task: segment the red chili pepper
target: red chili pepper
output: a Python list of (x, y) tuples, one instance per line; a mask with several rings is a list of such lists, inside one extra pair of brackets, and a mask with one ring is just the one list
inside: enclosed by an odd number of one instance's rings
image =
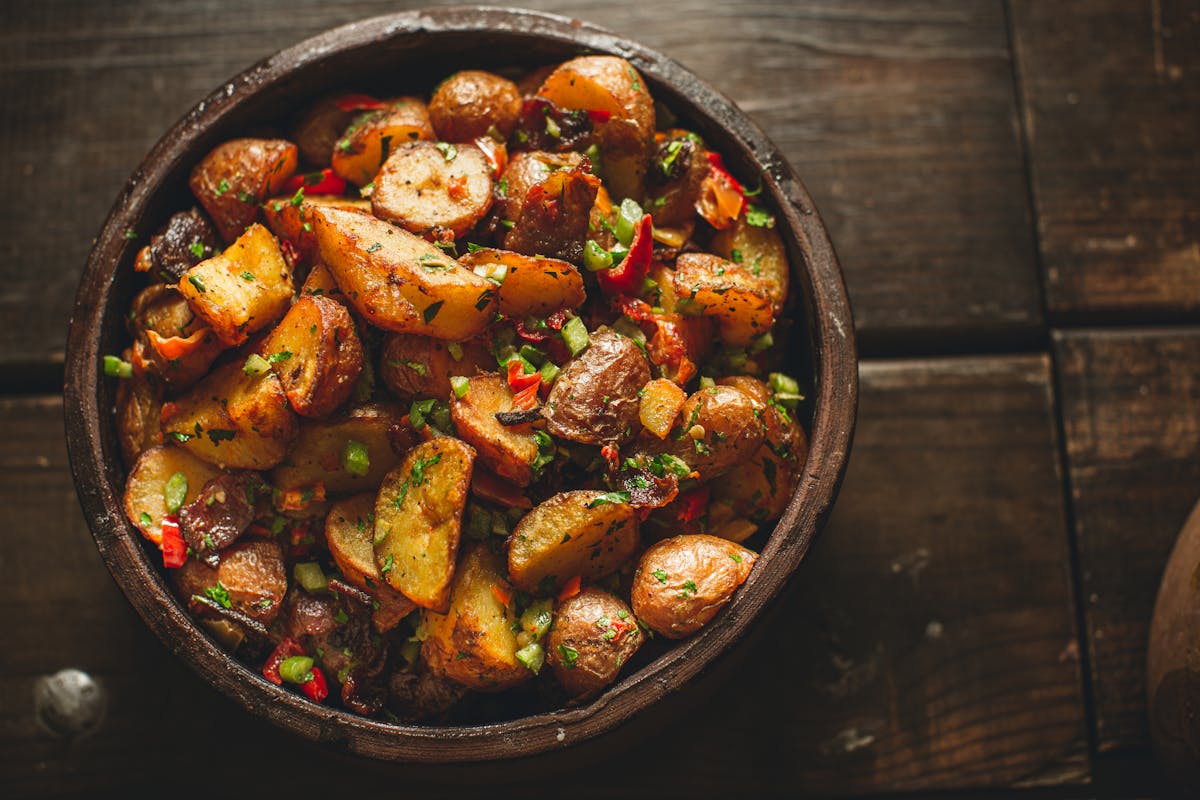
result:
[(280, 249), (286, 263), (290, 269), (294, 269), (299, 260), (299, 255), (294, 245), (288, 239), (281, 239), (279, 242)]
[(602, 447), (600, 452), (606, 463), (610, 472), (617, 472), (619, 465), (619, 452), (617, 447), (611, 444), (607, 444)]
[(474, 140), (474, 144), (480, 149), (491, 166), (494, 178), (499, 178), (503, 172), (508, 162), (508, 158), (506, 145), (498, 142), (490, 136), (483, 136)]
[(539, 373), (525, 374), (523, 362), (518, 358), (513, 358), (508, 362), (507, 371), (507, 381), (511, 389), (514, 393), (518, 393), (532, 386), (539, 386), (541, 381), (541, 377)]
[(683, 524), (690, 523), (703, 515), (708, 507), (710, 491), (706, 485), (682, 494), (678, 498), (679, 508), (676, 514), (677, 520)]
[(602, 270), (596, 273), (597, 279), (602, 290), (608, 295), (638, 295), (642, 290), (645, 279), (648, 275), (653, 253), (652, 230), (652, 219), (650, 214), (645, 214), (635, 230), (627, 254), (620, 264), (606, 270)]
[(581, 576), (577, 575), (570, 578), (564, 585), (557, 597), (557, 601), (561, 603), (579, 594), (581, 587)]
[(607, 122), (611, 119), (612, 114), (610, 111), (595, 109), (590, 109), (586, 112), (593, 123), (600, 124)]
[(528, 411), (534, 409), (537, 405), (537, 399), (540, 387), (540, 379), (538, 383), (532, 384), (515, 393), (513, 399), (513, 410), (520, 411)]
[(516, 319), (514, 322), (514, 328), (518, 336), (527, 341), (534, 343), (539, 343), (549, 338), (550, 333), (529, 328), (525, 323), (524, 319)]
[(503, 606), (508, 607), (512, 600), (513, 594), (510, 588), (499, 583), (494, 583), (491, 588), (492, 594)]
[(636, 629), (636, 624), (620, 619), (611, 619), (609, 627), (614, 631), (614, 635), (611, 641), (615, 644), (620, 641), (621, 637), (630, 631)]
[(331, 168), (325, 168), (318, 172), (302, 175), (294, 175), (284, 186), (284, 193), (294, 193), (302, 187), (305, 189), (306, 194), (323, 194), (340, 195), (346, 190), (346, 181), (334, 173)]
[(263, 666), (261, 672), (265, 679), (277, 685), (281, 685), (283, 681), (279, 671), (280, 664), (289, 657), (304, 655), (304, 649), (296, 640), (290, 637), (284, 637), (268, 657)]
[(160, 545), (162, 549), (164, 566), (168, 568), (178, 568), (183, 566), (187, 558), (187, 546), (182, 537), (178, 515), (167, 515), (163, 519)]
[(312, 678), (300, 687), (302, 692), (311, 700), (318, 703), (322, 702), (327, 698), (329, 693), (327, 683), (324, 675), (320, 668), (314, 666), (311, 670)]
[(385, 108), (387, 104), (385, 102), (366, 94), (348, 94), (337, 97), (334, 102), (340, 110), (350, 112), (354, 111), (377, 110)]

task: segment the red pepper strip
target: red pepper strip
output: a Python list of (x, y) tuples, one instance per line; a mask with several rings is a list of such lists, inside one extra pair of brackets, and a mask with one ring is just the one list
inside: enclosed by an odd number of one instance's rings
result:
[(737, 218), (746, 204), (744, 191), (740, 184), (724, 167), (720, 154), (711, 151), (705, 154), (710, 164), (709, 174), (702, 183), (699, 196), (695, 205), (697, 211), (709, 224), (718, 229), (728, 228)]
[(289, 657), (304, 655), (304, 649), (296, 640), (290, 637), (284, 637), (268, 657), (261, 670), (262, 675), (269, 681), (277, 685), (281, 685), (283, 681), (279, 671), (280, 664)]
[(281, 239), (279, 242), (280, 249), (286, 263), (290, 269), (295, 269), (299, 259), (299, 255), (295, 247), (292, 242), (286, 239)]
[(581, 586), (581, 576), (577, 575), (569, 579), (564, 585), (557, 597), (557, 601), (561, 603), (579, 594)]
[(611, 119), (612, 114), (610, 111), (595, 109), (590, 109), (586, 111), (592, 123), (601, 124), (607, 122)]
[(211, 327), (205, 326), (187, 337), (164, 337), (153, 330), (146, 331), (148, 338), (155, 351), (162, 357), (168, 360), (172, 360), (189, 354), (197, 350), (207, 339), (211, 332)]
[(283, 192), (295, 194), (302, 186), (307, 194), (317, 194), (340, 195), (345, 191), (346, 181), (334, 173), (331, 168), (325, 168), (316, 173), (301, 175), (296, 175), (289, 179), (284, 186)]
[(549, 338), (550, 332), (533, 330), (526, 326), (524, 319), (516, 319), (514, 322), (514, 327), (517, 334), (520, 338), (533, 343), (539, 343)]
[(483, 153), (492, 168), (493, 176), (498, 179), (504, 171), (508, 161), (507, 149), (505, 144), (496, 142), (491, 136), (484, 136), (475, 138), (474, 143)]
[(608, 269), (596, 273), (597, 279), (602, 290), (608, 295), (628, 295), (635, 296), (641, 293), (645, 279), (648, 275), (653, 253), (652, 230), (652, 219), (650, 214), (645, 214), (635, 230), (627, 254), (620, 264)]
[(322, 702), (327, 698), (329, 693), (327, 683), (324, 675), (320, 668), (314, 666), (311, 670), (312, 678), (300, 687), (302, 692), (311, 700), (318, 703)]
[(677, 502), (681, 505), (676, 514), (676, 518), (680, 523), (685, 524), (694, 521), (704, 514), (708, 505), (710, 492), (709, 487), (706, 485), (680, 495)]
[(609, 472), (617, 472), (619, 465), (619, 453), (618, 448), (611, 444), (607, 444), (602, 447), (600, 452), (607, 464)]
[(523, 362), (518, 358), (512, 358), (507, 365), (507, 381), (511, 390), (516, 394), (532, 386), (536, 386), (540, 385), (541, 377), (539, 373), (525, 374)]
[(612, 619), (608, 625), (615, 632), (611, 642), (615, 644), (620, 641), (623, 635), (636, 628), (636, 624), (618, 619)]
[(362, 111), (377, 110), (385, 108), (387, 104), (384, 102), (366, 94), (348, 94), (337, 97), (334, 101), (340, 110), (349, 112), (356, 111)]
[(513, 399), (513, 410), (522, 411), (528, 411), (534, 409), (537, 405), (537, 399), (540, 387), (540, 379), (539, 383), (531, 384), (523, 389), (515, 393)]
[(178, 515), (168, 515), (163, 518), (160, 547), (162, 548), (164, 566), (168, 568), (178, 568), (183, 566), (187, 558), (187, 546), (182, 538)]
[(612, 299), (612, 307), (635, 322), (646, 322), (655, 323), (657, 318), (651, 306), (644, 301), (634, 297), (624, 296), (617, 296)]
[(510, 589), (498, 583), (494, 583), (491, 588), (492, 594), (503, 606), (508, 607), (511, 603), (513, 595)]

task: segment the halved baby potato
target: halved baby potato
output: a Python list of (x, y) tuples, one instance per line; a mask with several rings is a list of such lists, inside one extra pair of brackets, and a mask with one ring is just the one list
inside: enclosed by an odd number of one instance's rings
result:
[(385, 108), (361, 113), (349, 126), (333, 147), (331, 166), (335, 174), (358, 186), (364, 186), (374, 179), (391, 152), (410, 141), (435, 139), (435, 135), (424, 100), (416, 97), (399, 97), (388, 102)]
[(300, 297), (262, 343), (260, 353), (265, 356), (282, 382), (289, 401), (296, 412), (307, 417), (326, 417), (349, 397), (363, 368), (363, 350), (352, 319), (344, 304), (324, 296), (305, 295)]
[(537, 440), (530, 425), (504, 426), (496, 419), (495, 413), (512, 411), (513, 393), (505, 380), (496, 373), (475, 375), (468, 379), (467, 389), (461, 397), (453, 397), (449, 406), (457, 435), (475, 448), (481, 461), (498, 475), (524, 487), (533, 480), (533, 464), (538, 454)]
[(221, 474), (220, 470), (179, 447), (171, 445), (161, 445), (145, 450), (137, 460), (130, 472), (126, 483), (123, 503), (126, 516), (145, 538), (158, 543), (161, 539), (162, 520), (168, 513), (164, 491), (167, 483), (177, 473), (181, 473), (186, 480), (184, 504), (194, 499), (209, 480)]
[(298, 161), (298, 148), (287, 140), (242, 138), (223, 142), (206, 155), (192, 171), (188, 184), (213, 221), (224, 240), (229, 243), (238, 238), (257, 217), (260, 204), (267, 198), (279, 192), (295, 171)]
[(529, 189), (522, 202), (515, 223), (505, 236), (504, 245), (506, 249), (530, 255), (542, 255), (577, 263), (581, 261), (591, 215), (600, 184), (597, 177), (579, 168), (556, 171), (545, 180)]
[(479, 70), (463, 70), (452, 75), (437, 86), (431, 98), (428, 109), (433, 126), (441, 140), (449, 142), (468, 142), (480, 137), (495, 134), (501, 139), (507, 139), (517, 124), (522, 105), (521, 93), (514, 82), (493, 73)]
[[(371, 403), (352, 408), (348, 412), (322, 420), (301, 420), (296, 440), (286, 459), (269, 474), (272, 485), (281, 490), (310, 489), (320, 483), (329, 497), (375, 489), (387, 473), (399, 463), (400, 457), (393, 448), (393, 429), (401, 425), (403, 413), (398, 406), (388, 403)], [(358, 445), (366, 452), (366, 473), (358, 474), (346, 468), (347, 450)]]
[(541, 256), (530, 256), (507, 250), (482, 248), (459, 257), (459, 263), (481, 274), (494, 276), (501, 281), (497, 288), (499, 312), (511, 318), (544, 317), (561, 308), (574, 309), (582, 305), (586, 299), (582, 275), (574, 265), (563, 260)]
[(631, 596), (633, 612), (642, 623), (663, 636), (674, 639), (690, 635), (708, 623), (732, 598), (735, 591), (748, 577), (757, 558), (755, 553), (730, 541), (709, 535), (696, 534), (677, 536), (655, 543), (642, 554), (634, 578)]
[(371, 203), (374, 214), (417, 234), (451, 232), (454, 238), (461, 238), (481, 220), (491, 207), (493, 199), (492, 166), (479, 148), (473, 145), (416, 141), (406, 143), (392, 152), (376, 178)]

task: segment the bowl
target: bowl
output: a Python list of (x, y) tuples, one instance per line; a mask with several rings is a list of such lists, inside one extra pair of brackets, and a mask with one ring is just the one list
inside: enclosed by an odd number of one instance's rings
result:
[[(296, 734), (358, 755), (393, 761), (475, 761), (532, 755), (572, 745), (610, 730), (683, 685), (740, 640), (800, 564), (830, 510), (846, 466), (856, 413), (857, 367), (852, 319), (840, 268), (825, 229), (805, 188), (776, 148), (734, 104), (676, 62), (652, 50), (587, 23), (535, 12), (471, 7), (409, 12), (367, 19), (325, 32), (275, 54), (223, 85), (194, 107), (154, 146), (118, 196), (90, 254), (74, 305), (66, 354), (65, 413), (69, 455), (79, 498), (98, 548), (111, 574), (151, 630), (198, 675), (247, 709)], [(814, 391), (804, 409), (812, 447), (791, 501), (763, 548), (759, 564), (733, 600), (713, 622), (584, 705), (478, 725), (430, 726), (392, 724), (317, 705), (274, 685), (225, 652), (199, 628), (169, 590), (157, 562), (123, 514), (120, 503), (125, 477), (112, 416), (114, 387), (101, 373), (101, 355), (120, 351), (124, 314), (138, 286), (131, 265), (138, 247), (170, 214), (192, 202), (186, 180), (191, 167), (218, 142), (281, 118), (304, 101), (336, 89), (369, 90), (373, 85), (426, 90), (455, 68), (560, 62), (583, 51), (618, 55), (631, 61), (649, 83), (653, 94), (720, 150), (733, 175), (762, 176), (763, 198), (774, 209), (791, 261), (802, 324), (795, 326), (797, 365)], [(400, 81), (379, 81), (380, 75), (401, 76)]]

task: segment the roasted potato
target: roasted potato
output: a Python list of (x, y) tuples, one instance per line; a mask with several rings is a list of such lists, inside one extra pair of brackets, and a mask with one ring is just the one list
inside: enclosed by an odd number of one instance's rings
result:
[(685, 403), (679, 416), (680, 425), (664, 441), (642, 438), (635, 443), (632, 456), (668, 453), (681, 459), (700, 474), (702, 480), (707, 480), (749, 460), (764, 441), (764, 427), (755, 411), (755, 404), (745, 392), (730, 386), (716, 386), (698, 390)]
[(513, 530), (508, 557), (509, 574), (514, 585), (527, 592), (545, 594), (557, 589), (575, 576), (588, 580), (598, 580), (616, 571), (634, 555), (640, 543), (637, 518), (633, 509), (620, 494), (589, 490), (575, 490), (554, 495), (525, 515)]
[(287, 140), (246, 138), (227, 141), (213, 149), (192, 171), (189, 184), (192, 191), (212, 219), (225, 242), (236, 240), (256, 218), (260, 204), (267, 198), (278, 193), (294, 173), (298, 162), (298, 148)]
[(298, 431), (297, 418), (289, 406), (283, 386), (273, 373), (247, 374), (241, 361), (234, 361), (217, 368), (175, 401), (164, 405), (162, 421), (164, 436), (172, 438), (197, 457), (222, 467), (253, 469), (269, 469), (283, 460)]
[(341, 302), (345, 299), (330, 270), (323, 263), (316, 261), (310, 270), (300, 290), (300, 295), (309, 295), (333, 297)]
[(597, 124), (595, 132), (604, 159), (605, 182), (615, 197), (641, 199), (647, 159), (652, 145), (655, 128), (655, 113), (654, 104), (644, 80), (627, 60), (618, 57), (598, 55), (577, 57), (561, 64), (545, 80), (536, 93), (562, 108), (606, 112), (611, 115), (607, 121)]
[(195, 558), (215, 566), (220, 560), (220, 552), (239, 538), (255, 519), (259, 480), (251, 472), (220, 473), (202, 486), (195, 499), (185, 503), (179, 510), (179, 522), (182, 536)]
[(538, 454), (537, 441), (530, 425), (504, 426), (496, 419), (495, 413), (512, 411), (513, 394), (504, 378), (494, 373), (477, 375), (469, 378), (468, 389), (462, 397), (452, 397), (450, 405), (452, 419), (458, 436), (476, 449), (480, 460), (498, 475), (523, 487), (533, 480), (533, 464)]
[(660, 439), (665, 439), (676, 423), (680, 411), (688, 398), (683, 389), (673, 382), (665, 378), (660, 378), (648, 382), (641, 391), (639, 410), (639, 419), (644, 429)]
[(270, 624), (279, 614), (288, 585), (286, 568), (282, 550), (275, 541), (257, 540), (236, 543), (222, 551), (220, 564), (217, 570), (217, 578), (228, 593), (229, 600), (234, 608), (265, 624)]
[[(301, 421), (295, 442), (286, 459), (270, 473), (270, 483), (282, 491), (323, 486), (326, 496), (336, 496), (375, 489), (386, 474), (399, 463), (400, 457), (393, 448), (393, 429), (401, 427), (402, 409), (390, 403), (370, 403), (352, 408), (344, 414), (323, 420)], [(347, 469), (345, 464), (347, 449), (351, 442), (361, 445), (367, 453), (367, 471), (360, 475)]]
[(329, 551), (346, 581), (370, 594), (378, 604), (373, 614), (373, 623), (378, 631), (385, 632), (396, 626), (402, 619), (415, 609), (416, 605), (386, 583), (375, 558), (373, 545), (376, 496), (372, 493), (365, 493), (332, 504), (326, 518), (325, 535)]
[(358, 186), (364, 186), (373, 180), (391, 152), (407, 141), (432, 140), (435, 136), (425, 103), (418, 97), (400, 97), (389, 101), (385, 109), (364, 112), (354, 119), (334, 146), (331, 158), (331, 166), (335, 174)]
[(450, 340), (464, 340), (479, 334), (493, 319), (497, 303), (494, 283), (464, 268), (432, 244), (391, 224), (354, 211), (331, 208), (316, 208), (314, 212), (314, 224), (321, 257), (353, 307), (371, 323), (386, 330), (423, 334)]
[(178, 288), (196, 314), (211, 326), (218, 339), (227, 346), (238, 346), (251, 334), (269, 327), (287, 311), (294, 292), (291, 271), (284, 259), (277, 240), (264, 226), (254, 223), (224, 252), (190, 268), (179, 281)]
[(300, 297), (262, 343), (260, 352), (268, 361), (280, 379), (292, 407), (297, 413), (307, 417), (326, 417), (349, 397), (363, 368), (363, 350), (352, 319), (344, 305), (328, 297), (307, 295)]
[(495, 360), (485, 347), (475, 342), (462, 343), (455, 348), (448, 347), (446, 342), (431, 337), (412, 334), (392, 333), (386, 337), (381, 362), (380, 374), (385, 385), (400, 399), (432, 398), (448, 399), (452, 394), (449, 380), (450, 376), (471, 376), (483, 368), (494, 367)]
[(493, 199), (492, 166), (479, 148), (471, 144), (453, 144), (415, 141), (394, 148), (376, 177), (371, 199), (372, 210), (377, 217), (393, 222), (413, 233), (439, 235), (449, 232), (455, 238), (461, 238), (480, 221), (491, 207)]
[(503, 563), (482, 543), (466, 551), (456, 572), (448, 610), (445, 614), (427, 610), (423, 614), (424, 641), (420, 653), (433, 674), (451, 679), (471, 689), (488, 692), (509, 688), (531, 678), (533, 673), (516, 660), (517, 640), (514, 630), (516, 619), (513, 603), (503, 604), (494, 588), (506, 586)]
[(710, 316), (716, 321), (718, 337), (731, 345), (746, 346), (770, 330), (774, 322), (774, 307), (766, 282), (759, 276), (755, 276), (744, 263), (740, 264), (706, 253), (683, 253), (677, 257), (673, 277), (673, 286), (676, 308), (684, 314)]
[(465, 686), (442, 675), (436, 675), (425, 668), (418, 667), (413, 669), (393, 671), (389, 679), (388, 690), (388, 709), (402, 721), (414, 722), (441, 718), (453, 709), (469, 692)]
[(477, 70), (464, 70), (451, 75), (436, 88), (429, 103), (428, 111), (433, 126), (439, 138), (448, 142), (469, 142), (479, 137), (492, 135), (505, 140), (515, 128), (522, 104), (521, 93), (513, 82), (493, 73)]
[(151, 447), (140, 455), (130, 471), (125, 488), (123, 503), (126, 516), (145, 538), (158, 543), (161, 539), (162, 522), (168, 511), (164, 490), (169, 480), (178, 472), (186, 479), (185, 503), (193, 500), (207, 482), (222, 473), (210, 464), (173, 445)]
[(148, 273), (156, 280), (175, 285), (186, 270), (220, 250), (220, 242), (212, 225), (198, 208), (194, 207), (187, 211), (174, 214), (162, 228), (151, 237), (150, 243), (139, 251), (135, 261), (135, 270)]
[(739, 389), (749, 396), (754, 404), (764, 428), (765, 446), (769, 447), (776, 455), (794, 465), (802, 465), (807, 454), (807, 438), (803, 429), (787, 409), (773, 401), (774, 395), (771, 389), (762, 381), (749, 375), (735, 375), (722, 378), (717, 383)]
[(656, 229), (682, 227), (695, 220), (697, 214), (695, 206), (704, 179), (708, 176), (710, 169), (703, 145), (695, 138), (682, 131), (676, 131), (658, 143), (647, 173), (648, 196), (646, 207), (652, 215)]
[(526, 197), (532, 188), (543, 183), (557, 171), (579, 169), (583, 163), (584, 157), (576, 152), (555, 153), (542, 151), (521, 151), (511, 156), (499, 182), (496, 209), (504, 220), (515, 223), (519, 216)]
[(643, 352), (633, 340), (607, 329), (602, 329), (591, 336), (588, 348), (564, 367), (553, 385), (543, 413), (547, 421), (547, 429), (553, 435), (587, 444), (619, 443), (632, 439), (641, 428), (639, 391), (651, 380), (649, 365)]
[(575, 266), (562, 260), (540, 256), (530, 256), (499, 249), (481, 248), (461, 256), (458, 262), (480, 274), (503, 277), (497, 289), (500, 313), (513, 318), (544, 317), (561, 308), (574, 309), (582, 305), (586, 298), (582, 276)]
[(476, 453), (472, 447), (452, 437), (437, 437), (412, 449), (400, 465), (385, 476), (377, 497), (375, 511), (375, 558), (386, 581), (419, 606), (444, 613), (448, 609), (464, 510)]
[(312, 208), (319, 206), (331, 206), (371, 213), (370, 200), (348, 198), (336, 195), (304, 195), (295, 203), (295, 195), (271, 198), (262, 206), (267, 226), (280, 241), (289, 243), (295, 254), (294, 265), (298, 268), (313, 264), (317, 256), (317, 246), (311, 218)]
[(505, 236), (504, 245), (506, 249), (530, 255), (543, 255), (572, 262), (580, 262), (592, 210), (600, 183), (599, 179), (580, 168), (559, 170), (544, 181), (532, 187), (525, 196), (514, 225)]
[(572, 696), (587, 696), (595, 693), (612, 683), (624, 665), (628, 663), (639, 648), (644, 638), (628, 606), (617, 597), (599, 588), (588, 586), (556, 608), (553, 626), (546, 643), (546, 659), (560, 685)]
[(789, 290), (790, 269), (785, 246), (778, 232), (774, 227), (749, 225), (744, 210), (734, 224), (714, 235), (710, 243), (711, 250), (721, 257), (739, 264), (759, 281), (771, 300), (776, 315), (782, 310)]
[(142, 453), (161, 442), (162, 385), (136, 372), (131, 378), (120, 381), (117, 385), (115, 403), (117, 432), (124, 462), (130, 468)]
[(643, 553), (634, 575), (632, 593), (632, 609), (638, 620), (659, 634), (674, 639), (690, 635), (705, 625), (731, 600), (736, 589), (746, 580), (757, 558), (755, 553), (729, 541), (709, 535), (697, 534), (671, 537), (654, 544)]
[(192, 384), (206, 373), (225, 347), (204, 319), (196, 315), (181, 293), (171, 286), (163, 284), (152, 284), (135, 297), (128, 326), (134, 338), (131, 359), (137, 371), (150, 375), (176, 390)]
[(318, 168), (328, 167), (335, 145), (356, 115), (354, 111), (344, 110), (339, 103), (339, 96), (327, 96), (312, 104), (291, 129), (289, 139), (295, 142), (304, 161)]

